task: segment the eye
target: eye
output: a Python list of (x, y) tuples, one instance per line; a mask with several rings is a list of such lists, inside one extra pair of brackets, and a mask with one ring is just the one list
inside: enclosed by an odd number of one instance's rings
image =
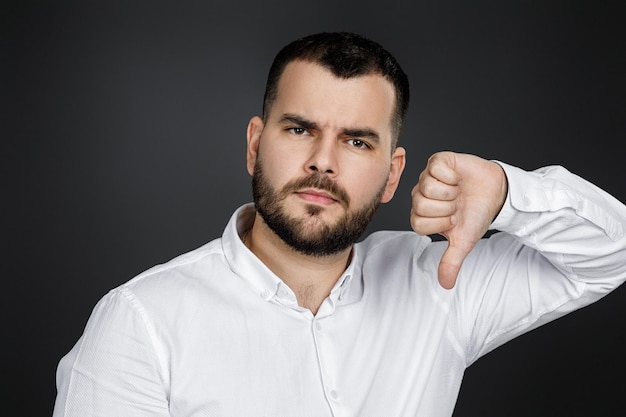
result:
[(352, 138), (354, 139), (349, 139), (347, 142), (352, 146), (359, 149), (369, 149), (370, 147), (368, 143), (360, 139), (358, 139)]
[(308, 132), (305, 128), (299, 127), (291, 127), (286, 130), (298, 136), (303, 136), (308, 134)]

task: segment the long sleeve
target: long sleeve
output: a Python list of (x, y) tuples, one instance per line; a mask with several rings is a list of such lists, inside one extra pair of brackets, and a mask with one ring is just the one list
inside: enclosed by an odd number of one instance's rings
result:
[(502, 210), (491, 227), (502, 232), (480, 242), (464, 264), (457, 286), (459, 337), (466, 350), (468, 366), (481, 356), (513, 338), (534, 328), (596, 301), (623, 283), (626, 277), (626, 206), (610, 195), (587, 181), (559, 166), (552, 166), (529, 172), (501, 163), (506, 172), (509, 183), (509, 194)]
[(493, 227), (504, 231), (514, 236), (525, 245), (538, 251), (572, 280), (594, 286), (594, 292), (604, 294), (624, 281), (626, 274), (626, 206), (604, 191), (560, 166), (551, 166), (527, 173), (512, 167), (507, 167), (507, 176), (513, 184), (508, 201), (510, 207), (494, 223)]
[(141, 306), (124, 287), (108, 293), (95, 307), (82, 336), (74, 347), (60, 362), (57, 371), (57, 396), (53, 416), (62, 417), (109, 416), (113, 417), (126, 416), (169, 416), (163, 372), (163, 365), (154, 343), (154, 331)]

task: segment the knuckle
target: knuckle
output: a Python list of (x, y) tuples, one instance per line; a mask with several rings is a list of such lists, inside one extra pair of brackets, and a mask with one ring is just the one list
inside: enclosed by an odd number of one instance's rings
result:
[(436, 182), (431, 179), (427, 180), (429, 181), (424, 181), (423, 185), (422, 186), (422, 191), (425, 196), (434, 196), (437, 191), (438, 185)]

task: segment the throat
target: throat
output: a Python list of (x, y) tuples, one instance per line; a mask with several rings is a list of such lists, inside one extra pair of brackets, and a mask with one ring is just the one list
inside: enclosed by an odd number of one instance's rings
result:
[(307, 283), (300, 286), (294, 291), (298, 302), (298, 305), (311, 311), (313, 315), (316, 315), (322, 303), (330, 295), (330, 289), (326, 289), (319, 285), (316, 285), (312, 283)]

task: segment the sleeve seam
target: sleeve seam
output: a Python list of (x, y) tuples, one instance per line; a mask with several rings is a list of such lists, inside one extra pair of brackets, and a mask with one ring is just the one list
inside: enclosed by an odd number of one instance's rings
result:
[(133, 292), (128, 287), (122, 287), (118, 289), (120, 293), (138, 314), (144, 325), (153, 348), (158, 362), (159, 370), (163, 384), (166, 386), (169, 392), (169, 379), (167, 376), (167, 369), (164, 351), (159, 346), (156, 330), (153, 323), (149, 318), (144, 306), (135, 296)]

